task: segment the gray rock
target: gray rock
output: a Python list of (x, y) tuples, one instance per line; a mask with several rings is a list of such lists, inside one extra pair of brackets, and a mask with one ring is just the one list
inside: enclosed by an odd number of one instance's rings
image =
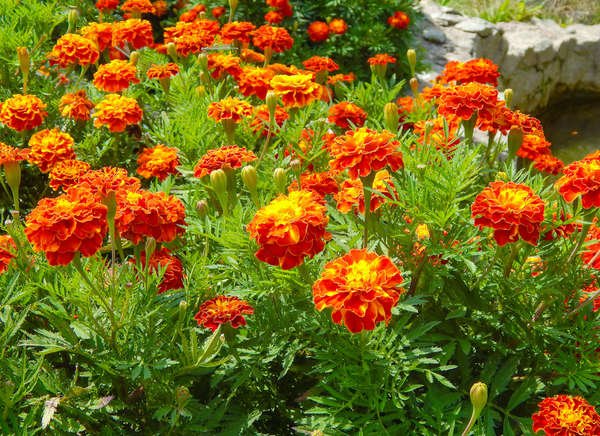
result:
[(433, 18), (435, 22), (441, 26), (442, 26), (446, 27), (455, 25), (463, 19), (463, 17), (459, 15), (453, 14), (443, 13), (445, 14), (438, 15), (434, 17)]
[(489, 36), (494, 28), (493, 24), (483, 19), (475, 17), (471, 17), (464, 20), (458, 23), (455, 27), (456, 29), (471, 33), (475, 33), (482, 37)]
[(537, 56), (538, 62), (543, 63), (547, 63), (554, 59), (558, 53), (555, 52), (551, 41), (545, 39), (537, 42), (534, 44), (533, 49)]
[(443, 44), (446, 40), (447, 39), (444, 33), (440, 30), (434, 27), (429, 27), (424, 30), (422, 34), (423, 38), (427, 40), (428, 41), (439, 44)]

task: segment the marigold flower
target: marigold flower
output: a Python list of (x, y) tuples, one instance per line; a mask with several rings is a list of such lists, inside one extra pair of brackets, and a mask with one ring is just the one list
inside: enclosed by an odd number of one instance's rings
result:
[(143, 47), (150, 46), (154, 43), (153, 36), (152, 26), (149, 21), (135, 18), (113, 23), (112, 46), (123, 48), (127, 44), (132, 49), (137, 50)]
[(328, 26), (329, 28), (329, 32), (333, 34), (339, 34), (339, 35), (343, 34), (347, 31), (348, 27), (347, 23), (343, 19), (339, 18), (335, 18), (330, 21)]
[(155, 177), (162, 181), (170, 174), (177, 175), (177, 167), (179, 164), (179, 159), (177, 154), (178, 150), (172, 147), (168, 147), (162, 144), (159, 144), (151, 148), (145, 148), (140, 154), (137, 160), (138, 167), (137, 172), (141, 177), (148, 178)]
[(347, 168), (351, 178), (366, 177), (372, 172), (378, 171), (387, 166), (394, 172), (403, 166), (402, 155), (398, 149), (400, 145), (393, 134), (387, 131), (378, 132), (365, 127), (353, 131), (349, 131), (344, 135), (336, 137), (329, 146), (329, 152), (333, 158), (329, 163), (332, 170), (340, 172)]
[(169, 27), (165, 29), (164, 36), (165, 45), (172, 42), (176, 45), (177, 53), (181, 56), (186, 57), (191, 54), (201, 53), (202, 49), (213, 44), (215, 37), (219, 32), (219, 23), (211, 20), (197, 20), (190, 22), (180, 22), (176, 23), (175, 27)]
[(80, 90), (73, 93), (67, 93), (61, 97), (59, 104), (59, 110), (62, 116), (68, 118), (79, 121), (86, 121), (90, 119), (90, 111), (94, 108), (94, 104), (88, 99), (85, 90)]
[(265, 56), (262, 54), (250, 49), (242, 49), (241, 52), (240, 57), (242, 61), (250, 63), (263, 64), (265, 61)]
[(0, 235), (0, 274), (6, 271), (12, 259), (16, 257), (16, 252), (17, 248), (15, 243), (13, 239), (10, 235)]
[(21, 149), (10, 146), (4, 143), (0, 142), (0, 166), (4, 167), (7, 165), (13, 164), (28, 159), (29, 150), (25, 149)]
[[(158, 293), (161, 294), (167, 291), (179, 289), (183, 288), (183, 280), (184, 276), (183, 269), (183, 265), (180, 259), (170, 253), (168, 249), (162, 246), (161, 249), (153, 252), (148, 263), (148, 267), (151, 272), (165, 271), (158, 286)], [(140, 257), (141, 263), (146, 268), (146, 253), (142, 252)]]
[(368, 64), (373, 66), (374, 65), (386, 65), (392, 63), (396, 63), (397, 59), (387, 54), (377, 54), (372, 57), (368, 58)]
[(161, 64), (163, 65), (152, 64), (150, 68), (146, 72), (147, 77), (150, 79), (165, 79), (170, 78), (178, 74), (180, 70), (178, 65), (174, 63)]
[(538, 405), (539, 411), (532, 415), (533, 424), (532, 426), (533, 432), (544, 431), (547, 436), (558, 435), (571, 436), (582, 435), (593, 435), (600, 434), (600, 416), (596, 411), (594, 407), (583, 398), (578, 396), (560, 395), (543, 399)]
[(97, 89), (107, 92), (119, 92), (127, 89), (130, 85), (139, 83), (140, 81), (136, 76), (137, 70), (136, 66), (125, 60), (113, 60), (108, 63), (100, 65), (94, 76), (93, 83)]
[(88, 39), (93, 42), (97, 45), (99, 51), (103, 51), (108, 48), (112, 46), (112, 40), (113, 24), (104, 22), (105, 23), (99, 23), (93, 22), (83, 27), (79, 31), (83, 37)]
[(117, 193), (124, 190), (138, 191), (142, 185), (138, 178), (128, 176), (127, 170), (122, 168), (108, 167), (104, 167), (98, 170), (92, 170), (79, 176), (78, 185), (84, 187), (94, 195), (102, 199), (107, 198), (111, 192)]
[(331, 58), (319, 56), (312, 56), (312, 57), (302, 62), (307, 71), (311, 71), (317, 73), (322, 71), (333, 72), (339, 69), (338, 64), (334, 62)]
[(212, 16), (216, 19), (220, 18), (221, 16), (225, 14), (226, 10), (226, 8), (222, 6), (218, 6), (213, 8), (212, 8), (211, 12)]
[(239, 168), (245, 163), (251, 162), (257, 159), (256, 155), (251, 151), (249, 151), (236, 145), (230, 145), (228, 146), (224, 146), (217, 149), (208, 150), (204, 156), (197, 163), (194, 168), (194, 177), (201, 178), (207, 176), (213, 171), (219, 169), (227, 170)]
[(266, 206), (258, 210), (251, 222), (246, 226), (251, 238), (258, 242), (259, 248), (255, 255), (260, 260), (274, 266), (278, 265), (285, 270), (293, 268), (303, 263), (306, 256), (312, 258), (323, 250), (326, 242), (332, 236), (325, 230), (329, 220), (326, 214), (326, 207), (321, 196), (311, 191), (291, 191), (288, 195), (280, 195)]
[(270, 49), (274, 52), (279, 53), (291, 49), (294, 41), (285, 28), (267, 25), (261, 26), (253, 32), (253, 45), (255, 46), (264, 52), (266, 49)]
[(250, 22), (243, 22), (233, 21), (222, 26), (220, 33), (222, 39), (224, 43), (229, 43), (237, 41), (243, 44), (249, 44), (252, 33), (256, 28), (254, 24)]
[(274, 73), (268, 69), (249, 66), (243, 66), (241, 72), (236, 79), (240, 93), (247, 97), (254, 95), (263, 100), (266, 98), (267, 92), (271, 89), (270, 84), (271, 79), (274, 77)]
[(116, 227), (121, 236), (129, 240), (135, 245), (139, 244), (145, 237), (152, 237), (158, 242), (170, 242), (185, 232), (185, 209), (183, 204), (177, 197), (169, 196), (163, 192), (154, 192), (143, 190), (133, 191), (121, 191), (117, 193), (117, 210), (115, 218)]
[(192, 22), (196, 20), (199, 14), (206, 11), (206, 6), (203, 4), (198, 4), (188, 11), (181, 14), (179, 18), (179, 21), (184, 22)]
[(109, 94), (100, 102), (96, 105), (95, 112), (92, 116), (95, 118), (94, 125), (96, 127), (106, 126), (112, 132), (123, 132), (127, 126), (140, 123), (143, 116), (143, 112), (134, 98), (127, 97), (116, 94)]
[(121, 11), (139, 15), (140, 14), (145, 13), (150, 14), (154, 14), (156, 11), (150, 0), (125, 0), (121, 7), (120, 6)]
[(558, 220), (556, 213), (553, 212), (551, 229), (545, 230), (545, 234), (543, 236), (543, 240), (553, 240), (559, 237), (562, 238), (568, 238), (576, 229), (581, 227), (581, 225), (574, 223), (570, 214), (565, 215), (562, 211)]
[(266, 0), (266, 4), (271, 7), (277, 9), (275, 10), (284, 17), (291, 17), (293, 14), (293, 10), (291, 5), (288, 0)]
[(344, 324), (350, 332), (357, 333), (363, 330), (373, 330), (377, 323), (384, 321), (388, 323), (391, 318), (391, 310), (397, 303), (400, 296), (404, 291), (399, 287), (403, 281), (402, 275), (399, 270), (387, 256), (381, 256), (363, 249), (359, 250), (354, 249), (347, 254), (326, 264), (319, 279), (313, 284), (313, 300), (317, 310), (321, 311), (326, 308), (332, 308), (332, 321), (340, 325)]
[(356, 105), (350, 102), (342, 102), (333, 105), (329, 108), (328, 121), (335, 124), (342, 129), (347, 129), (351, 128), (351, 124), (357, 127), (362, 127), (365, 122), (368, 114), (362, 109)]
[(600, 228), (595, 221), (591, 225), (586, 236), (585, 241), (586, 242), (585, 249), (582, 254), (584, 264), (592, 268), (596, 269), (600, 269)]
[(600, 151), (596, 151), (586, 156), (582, 159), (574, 162), (566, 166), (563, 170), (563, 176), (556, 182), (555, 187), (567, 202), (571, 202), (580, 195), (583, 208), (588, 209), (592, 207), (600, 207)]
[(525, 159), (536, 160), (542, 155), (550, 154), (551, 143), (547, 141), (542, 131), (523, 135), (523, 139), (520, 147), (517, 151), (517, 156), (521, 157)]
[(514, 116), (512, 111), (506, 107), (505, 102), (499, 100), (494, 107), (490, 107), (488, 111), (488, 115), (484, 117), (478, 117), (476, 127), (481, 130), (496, 134), (499, 130), (505, 136), (514, 126)]
[(420, 144), (429, 145), (433, 145), (438, 150), (451, 154), (460, 142), (460, 139), (457, 134), (460, 123), (460, 119), (452, 116), (443, 117), (439, 116), (429, 120), (422, 120), (415, 122), (413, 126), (415, 134), (420, 136), (417, 140)]
[(61, 131), (57, 128), (52, 129), (44, 129), (32, 135), (29, 141), (29, 151), (28, 160), (39, 168), (41, 172), (46, 173), (52, 169), (58, 162), (69, 159), (75, 159), (75, 153), (73, 149), (74, 141), (72, 137), (67, 133)]
[(43, 198), (26, 218), (25, 234), (35, 251), (44, 251), (49, 264), (53, 266), (60, 265), (68, 265), (78, 252), (85, 257), (93, 256), (101, 247), (107, 231), (107, 223), (106, 219), (107, 207), (98, 201), (88, 190), (78, 187), (74, 187), (66, 193), (55, 198)]
[(65, 191), (72, 186), (77, 184), (81, 176), (87, 173), (91, 168), (88, 163), (74, 159), (67, 159), (58, 162), (50, 169), (49, 176), (49, 185), (53, 190), (57, 191), (62, 188)]
[(210, 103), (207, 110), (208, 116), (218, 122), (225, 120), (230, 120), (235, 123), (239, 123), (242, 119), (252, 115), (253, 107), (246, 101), (233, 97), (226, 97), (220, 101)]
[(116, 9), (119, 5), (120, 0), (97, 0), (95, 4), (96, 8), (101, 12), (106, 13), (104, 12), (109, 12)]
[(555, 175), (560, 174), (565, 165), (560, 159), (549, 153), (539, 155), (533, 162), (535, 168), (539, 171)]
[(443, 89), (438, 100), (438, 111), (440, 115), (453, 115), (467, 121), (477, 112), (479, 117), (489, 117), (489, 113), (495, 108), (498, 100), (498, 92), (494, 87), (474, 82), (461, 85), (456, 85), (447, 87)]
[(321, 97), (321, 87), (312, 80), (312, 74), (297, 74), (293, 75), (278, 75), (274, 76), (270, 83), (272, 90), (279, 96), (280, 96), (285, 107), (303, 107), (308, 105)]
[(497, 88), (499, 75), (498, 66), (488, 59), (482, 58), (469, 60), (468, 62), (448, 61), (445, 67), (441, 74), (437, 79), (439, 83), (448, 83), (455, 82), (459, 84), (474, 82), (491, 85)]
[(157, 17), (161, 17), (166, 16), (169, 10), (169, 7), (166, 1), (167, 0), (156, 0), (152, 2), (152, 4), (155, 9), (154, 16), (155, 14)]
[(512, 122), (513, 126), (518, 127), (522, 130), (524, 134), (535, 134), (541, 132), (543, 135), (543, 128), (540, 120), (530, 115), (524, 114), (517, 110), (512, 112)]
[(349, 74), (339, 74), (333, 75), (328, 77), (327, 82), (330, 85), (334, 85), (339, 82), (352, 82), (356, 79), (355, 74), (351, 73)]
[(229, 323), (234, 328), (246, 325), (246, 321), (243, 315), (250, 315), (254, 313), (254, 309), (245, 301), (236, 297), (218, 296), (205, 302), (199, 307), (199, 311), (194, 317), (199, 325), (211, 329), (214, 333), (220, 325)]
[(79, 65), (83, 66), (93, 64), (98, 60), (99, 54), (98, 48), (95, 43), (80, 35), (68, 33), (60, 37), (51, 51), (48, 56), (51, 65), (57, 65), (62, 68), (65, 68), (72, 65)]
[[(343, 181), (340, 186), (339, 190), (334, 197), (337, 205), (337, 209), (342, 213), (346, 213), (352, 210), (365, 214), (364, 191), (364, 187), (361, 179), (349, 179)], [(385, 197), (392, 198), (395, 193), (391, 176), (387, 170), (381, 170), (376, 173), (374, 179), (372, 189), (380, 194), (374, 193), (371, 198), (370, 211), (374, 212), (380, 208), (385, 202)], [(390, 186), (392, 190), (390, 193)]]
[(301, 73), (307, 74), (307, 72), (299, 69), (291, 64), (290, 66), (278, 63), (272, 63), (264, 67), (276, 75), (290, 75), (303, 74)]
[(31, 130), (41, 125), (45, 118), (49, 114), (45, 111), (46, 105), (37, 96), (31, 95), (15, 94), (0, 104), (0, 121), (6, 126), (19, 132), (27, 130)]
[(310, 171), (300, 174), (300, 186), (298, 186), (298, 181), (294, 180), (288, 188), (289, 192), (300, 190), (311, 191), (322, 197), (324, 197), (329, 194), (336, 194), (339, 190), (338, 182), (334, 179), (334, 174), (330, 172), (323, 172), (317, 173)]
[(264, 15), (264, 18), (265, 22), (272, 24), (280, 24), (283, 20), (285, 17), (279, 11), (271, 10)]
[(490, 183), (476, 198), (471, 208), (474, 224), (480, 228), (489, 227), (494, 228), (494, 238), (501, 247), (510, 242), (515, 242), (520, 238), (532, 245), (537, 245), (540, 233), (541, 224), (544, 219), (544, 211), (545, 205), (542, 199), (528, 186), (511, 182), (494, 181)]
[(393, 15), (388, 18), (387, 21), (388, 25), (392, 27), (400, 30), (404, 30), (408, 27), (410, 23), (410, 19), (408, 15), (404, 12), (400, 11), (395, 11)]
[[(267, 136), (268, 134), (270, 122), (270, 113), (267, 105), (261, 105), (255, 108), (253, 120), (251, 121), (250, 126), (254, 133), (261, 132), (263, 136)], [(283, 123), (289, 118), (289, 115), (282, 106), (277, 105), (275, 109), (274, 119), (275, 123), (274, 128), (278, 129), (282, 127)]]
[(326, 22), (318, 21), (314, 21), (308, 26), (307, 31), (309, 38), (312, 42), (321, 42), (327, 40), (329, 35), (329, 27)]
[(229, 74), (236, 79), (242, 72), (242, 68), (240, 66), (240, 58), (229, 54), (224, 54), (220, 53), (214, 54), (208, 54), (208, 69), (212, 71), (211, 76), (216, 79), (219, 80), (223, 78), (225, 74)]

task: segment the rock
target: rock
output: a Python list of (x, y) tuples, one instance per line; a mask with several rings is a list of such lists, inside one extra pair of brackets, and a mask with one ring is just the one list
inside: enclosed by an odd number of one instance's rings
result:
[(494, 28), (493, 24), (483, 19), (475, 17), (471, 17), (464, 20), (458, 23), (455, 27), (456, 29), (471, 33), (475, 33), (482, 37), (489, 36)]
[(446, 42), (446, 37), (444, 33), (440, 30), (434, 27), (429, 27), (424, 30), (422, 34), (424, 39), (431, 42), (439, 44), (444, 44), (442, 43)]
[(554, 51), (552, 42), (547, 40), (543, 40), (535, 43), (533, 47), (533, 51), (537, 54), (537, 58), (538, 62), (543, 63), (547, 63), (556, 57), (558, 53)]
[(446, 14), (444, 14), (438, 15), (434, 17), (432, 17), (437, 24), (445, 27), (452, 26), (459, 22), (464, 18), (460, 15), (444, 13)]

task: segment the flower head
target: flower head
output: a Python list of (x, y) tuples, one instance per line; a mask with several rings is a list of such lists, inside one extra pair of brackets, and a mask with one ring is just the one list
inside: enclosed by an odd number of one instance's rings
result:
[(107, 223), (106, 219), (107, 207), (101, 203), (97, 199), (89, 190), (77, 187), (73, 187), (64, 194), (54, 198), (43, 198), (26, 218), (25, 234), (36, 251), (44, 251), (50, 265), (68, 265), (78, 252), (85, 257), (93, 256), (100, 248), (107, 232)]
[(53, 190), (57, 191), (62, 188), (65, 191), (72, 186), (76, 185), (78, 182), (80, 177), (88, 172), (91, 168), (88, 163), (74, 159), (68, 159), (57, 162), (50, 170), (49, 175), (49, 185)]
[(498, 91), (491, 86), (473, 82), (462, 85), (449, 86), (443, 89), (438, 100), (438, 111), (440, 115), (452, 115), (460, 118), (464, 120), (469, 120), (477, 111), (479, 117), (489, 117), (489, 113), (495, 108), (498, 100)]
[(540, 233), (541, 224), (544, 219), (544, 211), (545, 205), (542, 199), (538, 196), (526, 185), (509, 182), (496, 181), (491, 183), (476, 197), (471, 209), (475, 225), (481, 229), (486, 226), (494, 229), (494, 238), (500, 246), (510, 242), (515, 242), (520, 238), (533, 245), (537, 245)]
[(448, 83), (455, 82), (459, 84), (474, 82), (485, 84), (489, 84), (495, 87), (498, 85), (498, 78), (500, 74), (498, 70), (498, 66), (488, 59), (482, 58), (470, 60), (466, 62), (449, 61), (438, 78), (439, 83)]
[(123, 12), (127, 12), (137, 14), (147, 13), (148, 14), (154, 14), (156, 11), (150, 0), (125, 0), (125, 1), (120, 8)]
[(280, 96), (285, 107), (303, 107), (308, 105), (314, 101), (320, 98), (322, 93), (321, 88), (318, 84), (313, 81), (311, 74), (297, 74), (293, 75), (277, 75), (270, 81), (270, 85), (276, 95)]
[(537, 131), (534, 133), (527, 133), (523, 135), (523, 139), (520, 147), (517, 151), (516, 155), (525, 159), (536, 160), (540, 158), (540, 156), (550, 154), (551, 143), (547, 141), (542, 131)]
[(239, 123), (244, 118), (251, 116), (254, 108), (246, 101), (233, 97), (226, 97), (220, 101), (210, 103), (208, 107), (208, 116), (218, 122), (225, 120), (230, 120), (235, 123)]
[(86, 38), (93, 42), (97, 45), (99, 51), (103, 51), (108, 48), (112, 46), (112, 42), (113, 24), (105, 22), (101, 23), (92, 22), (87, 25), (83, 27), (79, 30), (80, 34), (85, 38)]
[(300, 189), (317, 193), (319, 196), (324, 197), (329, 194), (336, 194), (339, 190), (338, 182), (335, 180), (334, 175), (330, 172), (325, 172), (317, 173), (310, 171), (300, 174), (300, 188), (296, 179), (288, 188), (289, 192), (298, 190)]
[(46, 173), (52, 169), (58, 162), (69, 159), (75, 159), (75, 153), (73, 149), (74, 143), (73, 138), (67, 133), (63, 132), (56, 128), (52, 129), (44, 129), (32, 135), (29, 141), (29, 153), (28, 160), (32, 163), (39, 167), (41, 172)]
[[(270, 113), (266, 103), (265, 105), (261, 105), (255, 108), (253, 121), (252, 119), (250, 126), (255, 133), (261, 132), (263, 136), (267, 136), (268, 134), (270, 122)], [(283, 124), (289, 117), (288, 113), (282, 106), (276, 105), (274, 117), (275, 119), (275, 129), (281, 128)]]
[[(337, 209), (345, 214), (351, 210), (357, 211), (364, 214), (365, 210), (364, 193), (363, 182), (359, 179), (349, 179), (343, 181), (334, 197), (337, 204)], [(378, 209), (385, 203), (386, 197), (392, 198), (395, 192), (391, 176), (387, 170), (382, 170), (375, 173), (372, 189), (380, 194), (372, 195), (370, 205), (370, 211), (374, 212)], [(392, 191), (390, 193), (390, 186)]]
[(16, 148), (0, 142), (0, 166), (4, 167), (4, 166), (16, 163), (28, 159), (29, 150)]
[(170, 78), (178, 74), (180, 70), (177, 64), (173, 63), (169, 63), (160, 65), (156, 64), (152, 64), (150, 68), (146, 72), (147, 77), (150, 79), (165, 79)]
[(148, 178), (155, 177), (162, 181), (170, 174), (177, 175), (177, 168), (179, 165), (179, 161), (176, 148), (166, 146), (162, 144), (159, 144), (154, 147), (144, 149), (140, 154), (137, 160), (138, 167), (137, 172), (141, 177)]
[(351, 102), (341, 102), (331, 106), (329, 109), (328, 120), (343, 129), (347, 129), (351, 128), (351, 124), (357, 127), (362, 127), (366, 120), (367, 114), (363, 109)]
[(137, 50), (143, 47), (150, 46), (154, 43), (153, 36), (152, 26), (149, 21), (135, 18), (131, 18), (123, 21), (119, 21), (113, 24), (112, 42), (112, 46), (123, 48), (126, 44), (132, 49)]
[(127, 97), (116, 94), (109, 94), (100, 102), (96, 106), (94, 116), (94, 127), (106, 126), (112, 132), (123, 132), (127, 126), (140, 123), (143, 116), (143, 112), (134, 98)]
[(377, 65), (384, 65), (396, 63), (397, 60), (394, 57), (384, 53), (385, 54), (377, 54), (372, 57), (368, 58), (368, 64), (372, 66)]
[(219, 32), (219, 22), (203, 19), (199, 19), (189, 22), (177, 22), (175, 26), (166, 28), (164, 34), (164, 40), (165, 44), (174, 43), (178, 54), (183, 57), (187, 57), (191, 54), (200, 53), (202, 49), (213, 44), (215, 37)]
[(319, 56), (312, 56), (312, 57), (302, 62), (306, 70), (311, 71), (317, 73), (322, 71), (333, 72), (338, 70), (339, 68), (338, 64), (334, 62), (331, 58)]
[(396, 305), (403, 290), (398, 287), (403, 281), (401, 273), (388, 256), (381, 256), (363, 249), (364, 250), (352, 250), (347, 254), (326, 264), (319, 279), (313, 284), (313, 298), (316, 309), (320, 311), (326, 308), (332, 308), (332, 321), (337, 324), (344, 324), (350, 332), (357, 333), (363, 330), (373, 330), (377, 324), (383, 321), (388, 322), (391, 318), (391, 309)]
[(94, 76), (93, 82), (95, 87), (100, 90), (107, 92), (119, 92), (125, 90), (132, 84), (136, 84), (140, 82), (136, 75), (137, 71), (136, 66), (125, 60), (113, 60), (108, 63), (100, 65)]
[[(152, 272), (165, 271), (158, 286), (158, 294), (163, 293), (170, 290), (174, 290), (183, 288), (183, 280), (184, 276), (183, 269), (183, 265), (180, 259), (170, 253), (170, 251), (165, 247), (161, 247), (161, 249), (153, 252), (148, 263), (149, 270)], [(141, 255), (141, 264), (145, 267), (147, 264), (146, 254), (144, 251)]]
[(582, 254), (584, 264), (592, 268), (596, 269), (600, 269), (600, 228), (595, 221), (593, 222), (590, 227), (586, 236), (586, 244), (585, 249)]
[(535, 168), (539, 171), (555, 175), (561, 173), (564, 167), (564, 163), (559, 159), (550, 153), (539, 155), (533, 162)]
[(394, 14), (387, 19), (387, 24), (396, 29), (402, 30), (407, 28), (410, 23), (410, 19), (408, 15), (404, 12), (400, 11), (395, 11)]
[(97, 0), (95, 4), (96, 7), (99, 11), (104, 12), (109, 12), (116, 9), (118, 7), (120, 0)]
[(94, 42), (80, 35), (68, 33), (60, 37), (51, 51), (48, 56), (51, 65), (57, 65), (62, 68), (65, 68), (74, 65), (79, 65), (83, 66), (93, 64), (98, 60), (99, 54), (98, 48)]
[(533, 432), (544, 431), (545, 435), (549, 436), (556, 435), (573, 436), (582, 435), (593, 435), (600, 434), (600, 415), (596, 412), (595, 408), (582, 397), (565, 395), (555, 395), (557, 396), (545, 398), (538, 404), (539, 410), (532, 415), (533, 424), (532, 428)]
[(86, 187), (92, 194), (101, 199), (107, 198), (112, 192), (117, 193), (124, 191), (136, 191), (140, 189), (141, 183), (138, 178), (128, 176), (127, 170), (122, 168), (108, 167), (100, 168), (102, 169), (89, 171), (79, 176), (78, 186)]
[(59, 110), (62, 116), (68, 118), (79, 121), (86, 121), (90, 119), (91, 115), (90, 116), (91, 111), (94, 107), (94, 105), (87, 97), (85, 90), (80, 90), (74, 93), (67, 93), (61, 97), (59, 105)]
[(250, 315), (254, 313), (254, 309), (245, 301), (236, 297), (218, 296), (205, 302), (199, 307), (199, 311), (194, 317), (199, 325), (210, 329), (214, 332), (220, 325), (229, 323), (234, 328), (246, 325), (246, 321), (243, 315)]
[(566, 166), (563, 170), (563, 176), (556, 182), (555, 187), (567, 202), (572, 202), (576, 197), (581, 197), (582, 206), (586, 209), (593, 207), (600, 207), (600, 151), (596, 151), (586, 156), (582, 159), (574, 162)]
[(194, 177), (201, 178), (207, 176), (213, 171), (219, 169), (225, 169), (223, 170), (240, 168), (244, 163), (251, 162), (257, 159), (256, 155), (251, 151), (249, 151), (236, 145), (229, 145), (216, 149), (208, 150), (204, 156), (197, 163), (194, 168)]
[(260, 99), (264, 100), (268, 91), (271, 89), (270, 82), (274, 75), (272, 71), (268, 69), (249, 66), (243, 66), (241, 72), (236, 78), (239, 90), (242, 95), (248, 97), (255, 95)]
[(270, 49), (274, 52), (279, 53), (291, 49), (293, 44), (293, 39), (289, 34), (286, 29), (268, 25), (263, 25), (253, 32), (253, 39), (252, 41), (255, 46), (264, 52), (266, 49)]
[(339, 18), (333, 18), (329, 23), (329, 29), (330, 33), (339, 35), (343, 34), (347, 31), (348, 27), (347, 23), (343, 19)]
[(19, 132), (27, 130), (31, 130), (41, 125), (45, 118), (48, 114), (45, 110), (46, 104), (36, 96), (30, 95), (15, 94), (0, 104), (0, 121), (6, 126)]
[(308, 26), (307, 31), (309, 38), (312, 42), (321, 42), (327, 40), (329, 36), (329, 28), (328, 24), (322, 21), (314, 21)]
[(212, 53), (208, 55), (208, 68), (211, 72), (211, 76), (215, 79), (219, 80), (225, 77), (225, 74), (228, 74), (235, 78), (237, 78), (241, 74), (242, 70), (240, 66), (240, 58), (231, 54), (217, 53)]
[(10, 235), (0, 235), (0, 274), (6, 271), (11, 261), (15, 256), (17, 248), (15, 243), (13, 239)]
[(281, 195), (266, 206), (258, 210), (251, 222), (247, 226), (247, 230), (252, 238), (258, 243), (259, 249), (255, 254), (258, 259), (271, 265), (278, 265), (283, 269), (291, 269), (303, 263), (306, 257), (311, 258), (323, 250), (325, 243), (331, 236), (325, 230), (328, 221), (324, 200), (318, 195), (311, 191), (291, 191), (288, 195)]
[(237, 41), (244, 44), (250, 44), (251, 34), (256, 28), (254, 24), (250, 22), (241, 22), (235, 21), (230, 23), (225, 24), (221, 29), (221, 37), (224, 43), (230, 43), (234, 41)]

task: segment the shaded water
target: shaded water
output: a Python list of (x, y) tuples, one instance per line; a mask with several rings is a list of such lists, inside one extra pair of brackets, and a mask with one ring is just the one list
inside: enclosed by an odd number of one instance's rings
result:
[(552, 144), (552, 152), (566, 163), (575, 161), (596, 150), (600, 149), (600, 99), (575, 99), (561, 102), (551, 106), (543, 113), (538, 116), (542, 123), (546, 137)]

